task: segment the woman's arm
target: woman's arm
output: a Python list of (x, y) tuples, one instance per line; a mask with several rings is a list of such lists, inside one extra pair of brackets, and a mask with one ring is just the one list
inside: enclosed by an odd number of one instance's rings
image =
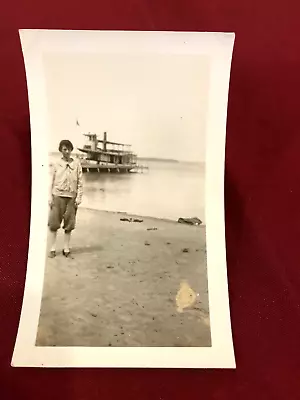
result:
[(53, 202), (53, 188), (55, 179), (55, 175), (56, 171), (55, 165), (53, 165), (52, 168), (51, 178), (50, 182), (49, 193), (49, 203), (50, 207), (52, 206)]
[(77, 205), (81, 204), (82, 200), (83, 190), (83, 186), (82, 171), (82, 167), (80, 162), (78, 163), (77, 184), (77, 190), (76, 203)]

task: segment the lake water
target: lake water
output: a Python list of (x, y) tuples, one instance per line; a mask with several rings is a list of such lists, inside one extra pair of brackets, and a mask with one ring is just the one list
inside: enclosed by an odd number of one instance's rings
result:
[(82, 205), (84, 207), (101, 210), (125, 212), (131, 214), (176, 220), (180, 217), (199, 217), (205, 224), (204, 199), (204, 192), (205, 172), (204, 165), (195, 163), (156, 161), (140, 162), (149, 166), (149, 170), (142, 173), (131, 173), (127, 174), (109, 173), (83, 173), (84, 194)]

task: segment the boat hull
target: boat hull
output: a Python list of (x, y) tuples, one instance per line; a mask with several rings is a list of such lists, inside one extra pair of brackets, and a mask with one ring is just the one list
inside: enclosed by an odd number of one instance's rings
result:
[(82, 165), (82, 169), (83, 173), (103, 172), (106, 173), (128, 173), (132, 172), (137, 168), (133, 166), (128, 166), (120, 165), (116, 166), (114, 165), (108, 166), (110, 165)]

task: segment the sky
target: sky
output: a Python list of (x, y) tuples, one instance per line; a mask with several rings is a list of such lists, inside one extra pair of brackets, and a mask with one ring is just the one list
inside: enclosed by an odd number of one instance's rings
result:
[[(119, 142), (132, 144), (132, 149), (141, 157), (171, 158), (186, 161), (203, 162), (205, 157), (205, 129), (208, 95), (209, 59), (197, 55), (131, 54), (122, 55), (114, 54), (49, 54), (44, 57), (44, 63), (50, 128), (49, 151), (56, 151), (60, 140), (65, 139), (71, 140), (75, 148), (83, 146), (84, 140), (83, 132), (93, 132), (102, 137), (105, 130), (109, 140)], [(75, 125), (77, 119), (80, 126)]]

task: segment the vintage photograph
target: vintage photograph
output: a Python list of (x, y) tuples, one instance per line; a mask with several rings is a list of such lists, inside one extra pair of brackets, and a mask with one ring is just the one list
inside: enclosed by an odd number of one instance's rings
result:
[(224, 174), (227, 104), (234, 33), (31, 30), (20, 30), (20, 36), (27, 82), (30, 115), (32, 158), (32, 191), (29, 250), (23, 304), (12, 362), (12, 366), (29, 367), (235, 368), (228, 295), (226, 259), (224, 204)]
[(211, 346), (206, 257), (205, 204), (205, 136), (206, 114), (209, 84), (209, 61), (207, 57), (179, 55), (50, 55), (43, 57), (50, 127), (49, 148), (49, 211), (47, 256), (41, 308), (36, 342), (38, 346)]

